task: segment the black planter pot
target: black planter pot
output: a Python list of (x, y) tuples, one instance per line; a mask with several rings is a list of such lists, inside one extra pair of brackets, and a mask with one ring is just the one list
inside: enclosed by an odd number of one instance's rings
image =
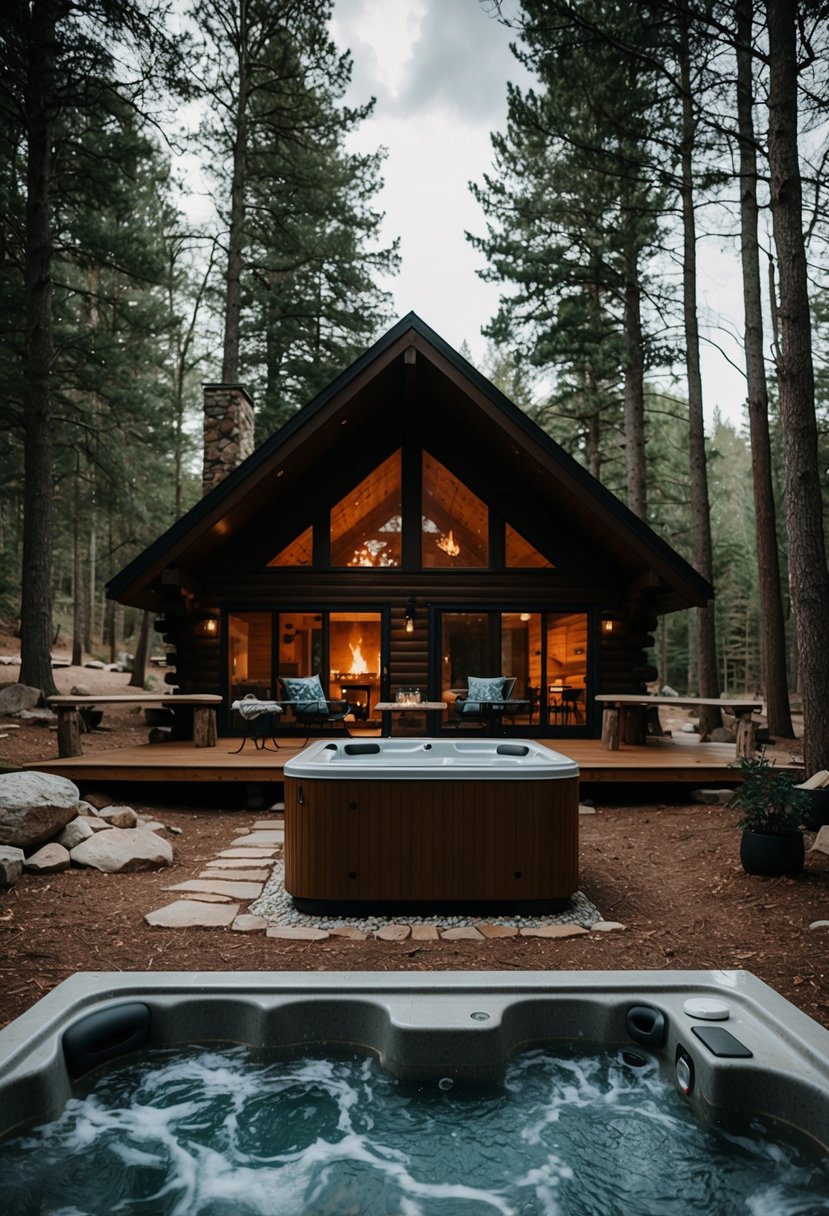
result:
[(773, 877), (798, 874), (802, 871), (804, 863), (804, 845), (802, 832), (798, 831), (780, 835), (774, 835), (745, 830), (742, 835), (740, 851), (740, 857), (743, 868), (747, 874)]

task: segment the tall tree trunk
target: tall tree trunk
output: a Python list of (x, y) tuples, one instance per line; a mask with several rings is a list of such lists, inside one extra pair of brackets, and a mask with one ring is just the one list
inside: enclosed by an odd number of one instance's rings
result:
[(145, 610), (142, 617), (137, 644), (135, 648), (131, 675), (128, 687), (146, 688), (146, 674), (149, 657), (150, 613)]
[(804, 762), (809, 773), (829, 765), (829, 648), (826, 644), (826, 626), (829, 619), (829, 591), (819, 471), (806, 254), (802, 225), (802, 189), (798, 154), (796, 7), (790, 0), (766, 0), (769, 48), (769, 154), (773, 232), (779, 270), (779, 316), (780, 342), (776, 357), (783, 441), (790, 586), (799, 652), (804, 720)]
[(72, 651), (71, 661), (73, 666), (81, 666), (83, 659), (83, 601), (82, 566), (80, 554), (80, 532), (79, 527), (80, 505), (79, 484), (80, 478), (79, 459), (77, 457), (74, 484), (74, 494), (72, 532), (73, 558), (72, 579), (73, 618)]
[(645, 454), (644, 385), (644, 365), (641, 314), (641, 292), (639, 278), (637, 249), (630, 247), (625, 254), (624, 342), (625, 358), (624, 381), (624, 414), (627, 505), (643, 521), (647, 513)]
[(52, 355), (51, 200), (52, 136), (57, 46), (56, 26), (63, 6), (55, 0), (34, 0), (31, 9), (25, 104), (28, 143), (27, 158), (26, 236), (24, 269), (26, 342), (25, 352), (24, 467), (25, 471), (21, 609), (21, 682), (41, 689), (46, 696), (56, 693), (50, 658), (53, 632), (52, 613), (53, 476), (52, 415), (49, 380)]
[(785, 629), (777, 538), (768, 411), (768, 399), (763, 347), (763, 331), (758, 234), (757, 161), (753, 112), (752, 48), (753, 0), (737, 0), (737, 107), (740, 165), (741, 256), (745, 323), (745, 350), (755, 513), (757, 558), (761, 613), (763, 685), (767, 704), (767, 721), (770, 734), (790, 738), (794, 733), (791, 717), (787, 675)]
[(249, 78), (248, 47), (248, 21), (247, 0), (239, 0), (239, 26), (237, 54), (238, 74), (238, 91), (236, 106), (228, 248), (222, 381), (226, 384), (238, 382), (241, 309), (241, 283), (243, 259), (247, 147), (247, 117)]
[[(696, 284), (696, 234), (693, 168), (695, 125), (690, 76), (690, 57), (687, 13), (682, 11), (679, 24), (679, 61), (682, 110), (681, 173), (681, 195), (683, 226), (683, 307), (689, 399), (689, 460), (693, 565), (709, 582), (713, 582), (713, 561), (707, 476)], [(697, 660), (700, 697), (719, 697), (714, 607), (710, 604), (696, 610)], [(722, 724), (721, 711), (714, 707), (701, 707), (699, 729), (700, 738), (709, 737), (711, 729)]]

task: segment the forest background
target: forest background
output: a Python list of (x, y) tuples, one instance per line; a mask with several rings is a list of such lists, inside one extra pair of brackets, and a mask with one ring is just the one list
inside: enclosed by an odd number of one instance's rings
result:
[[(790, 693), (804, 701), (807, 765), (829, 767), (829, 671), (825, 480), (829, 466), (827, 207), (829, 6), (819, 0), (579, 0), (527, 0), (507, 11), (495, 0), (480, 0), (488, 18), (510, 24), (516, 59), (536, 83), (508, 88), (506, 126), (493, 134), (492, 171), (471, 187), (481, 209), (480, 231), (468, 237), (502, 292), (482, 370), (574, 456), (692, 562), (717, 590), (712, 608), (663, 617), (653, 656), (660, 683), (708, 696), (737, 691), (766, 695), (772, 732), (790, 736)], [(331, 38), (332, 0), (10, 0), (0, 34), (0, 182), (3, 242), (0, 264), (0, 426), (0, 616), (22, 629), (23, 680), (50, 690), (49, 649), (61, 631), (81, 651), (107, 658), (153, 644), (148, 621), (105, 600), (104, 583), (200, 496), (202, 381), (243, 383), (254, 396), (259, 443), (354, 359), (393, 320), (388, 283), (400, 262), (398, 245), (379, 236), (383, 151), (355, 153), (350, 139), (374, 105), (344, 103), (353, 65)], [(700, 238), (715, 231), (740, 237), (747, 406), (743, 425), (717, 415), (705, 431), (701, 383), (697, 251)], [(181, 165), (195, 157), (211, 186), (214, 219), (188, 221)]]

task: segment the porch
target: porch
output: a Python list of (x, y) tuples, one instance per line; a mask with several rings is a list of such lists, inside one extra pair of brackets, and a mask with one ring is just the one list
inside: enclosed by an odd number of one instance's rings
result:
[[(216, 747), (195, 749), (191, 742), (146, 744), (92, 751), (85, 755), (40, 761), (25, 767), (60, 774), (87, 788), (97, 782), (159, 783), (163, 782), (264, 784), (281, 781), (284, 763), (301, 751), (306, 742), (302, 739), (278, 738), (279, 750), (255, 750), (251, 744), (240, 752), (238, 737), (220, 737)], [(703, 743), (690, 734), (651, 741), (643, 746), (627, 745), (614, 753), (603, 749), (599, 739), (540, 740), (536, 741), (572, 758), (580, 766), (582, 785), (676, 784), (696, 787), (714, 783), (719, 785), (740, 782), (733, 744)], [(787, 752), (773, 756), (778, 767), (798, 772)]]

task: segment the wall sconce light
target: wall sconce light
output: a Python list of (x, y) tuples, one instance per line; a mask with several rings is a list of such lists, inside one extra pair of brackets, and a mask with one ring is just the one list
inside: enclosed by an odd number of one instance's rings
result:
[(405, 628), (406, 633), (410, 634), (414, 632), (414, 624), (416, 613), (415, 601), (414, 597), (410, 597), (406, 602), (404, 610)]
[(196, 633), (200, 636), (210, 638), (214, 638), (218, 636), (219, 630), (219, 621), (217, 617), (208, 615), (204, 615), (199, 620), (196, 627)]
[(609, 614), (605, 614), (602, 616), (601, 627), (602, 633), (606, 635), (611, 634), (618, 630), (619, 624), (618, 619)]

